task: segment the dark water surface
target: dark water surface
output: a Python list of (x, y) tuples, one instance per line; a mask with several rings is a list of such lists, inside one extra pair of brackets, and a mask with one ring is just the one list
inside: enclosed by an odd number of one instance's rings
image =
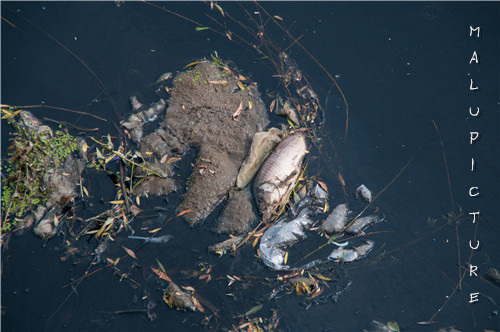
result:
[[(209, 327), (226, 329), (240, 322), (232, 318), (263, 302), (265, 307), (255, 316), (270, 317), (276, 308), (280, 319), (279, 328), (286, 331), (361, 331), (374, 319), (383, 322), (396, 320), (403, 331), (433, 331), (454, 325), (459, 331), (499, 330), (500, 289), (478, 277), (465, 276), (461, 287), (434, 318), (434, 325), (415, 324), (430, 319), (456, 287), (459, 277), (457, 230), (461, 266), (465, 266), (471, 251), (467, 244), (476, 236), (482, 245), (475, 251), (470, 264), (477, 265), (482, 277), (491, 266), (499, 269), (500, 111), (500, 7), (498, 3), (444, 2), (435, 3), (265, 2), (265, 9), (293, 24), (290, 30), (332, 75), (336, 75), (349, 104), (349, 133), (344, 142), (345, 108), (340, 97), (325, 74), (295, 44), (290, 53), (308, 77), (320, 99), (326, 103), (327, 122), (325, 128), (334, 145), (350, 194), (361, 182), (378, 193), (412, 157), (409, 167), (376, 201), (387, 220), (369, 230), (389, 232), (369, 236), (377, 243), (373, 252), (364, 260), (338, 268), (336, 281), (327, 288), (320, 304), (310, 304), (303, 297), (286, 293), (266, 302), (276, 275), (254, 257), (255, 250), (248, 245), (234, 257), (208, 255), (205, 247), (226, 237), (212, 234), (208, 226), (215, 218), (192, 230), (180, 218), (169, 224), (164, 231), (176, 237), (162, 247), (149, 244), (137, 250), (139, 267), (129, 268), (145, 287), (133, 287), (107, 269), (87, 278), (61, 309), (51, 317), (70, 292), (65, 285), (84, 274), (91, 259), (83, 257), (81, 262), (59, 260), (66, 247), (60, 236), (45, 243), (30, 233), (12, 237), (8, 249), (2, 250), (2, 331), (184, 330), (202, 330), (203, 314), (173, 311), (161, 300), (162, 286), (147, 268), (158, 258), (179, 284), (191, 286), (221, 311), (218, 323), (213, 318)], [(44, 104), (86, 111), (117, 122), (117, 117), (87, 70), (67, 52), (23, 18), (28, 19), (53, 36), (83, 60), (97, 74), (114, 99), (122, 116), (130, 112), (128, 98), (137, 93), (146, 101), (156, 100), (148, 85), (164, 72), (181, 70), (188, 63), (217, 52), (223, 58), (232, 60), (258, 83), (261, 93), (277, 88), (271, 65), (258, 60), (259, 55), (209, 31), (195, 31), (193, 24), (140, 2), (126, 3), (119, 7), (113, 2), (2, 2), (2, 16), (15, 25), (17, 29), (2, 20), (2, 104), (21, 105)], [(465, 213), (482, 211), (477, 229), (467, 217), (448, 225), (441, 216), (453, 211), (442, 151), (432, 120), (437, 123), (446, 154), (454, 201)], [(34, 114), (117, 135), (114, 125), (75, 114), (44, 110)], [(204, 13), (220, 18), (220, 14), (204, 3), (156, 3), (193, 19), (213, 24)], [(311, 173), (318, 174), (329, 187), (333, 205), (343, 202), (342, 192), (323, 155), (318, 159), (311, 158)], [(174, 213), (180, 197), (147, 201), (141, 209), (160, 205), (167, 209), (148, 219), (158, 223)], [(213, 279), (209, 284), (195, 278), (182, 277), (181, 269), (199, 270), (201, 261), (214, 266)], [(155, 305), (156, 320), (150, 322), (144, 313), (113, 315), (110, 311), (144, 309), (150, 299)], [(113, 200), (113, 183), (95, 180), (96, 199)], [(257, 276), (247, 289), (227, 285), (226, 275)], [(269, 20), (265, 31), (285, 49), (290, 41)], [(238, 4), (222, 3), (224, 9), (246, 24), (250, 24)], [(2, 121), (2, 157), (6, 152), (9, 127)], [(481, 26), (481, 38), (469, 38), (469, 25)], [(469, 131), (479, 131), (482, 139), (474, 145), (468, 143)], [(325, 242), (322, 238), (312, 237), (307, 252)], [(477, 119), (468, 114), (469, 107), (481, 107), (482, 115)], [(470, 186), (479, 186), (481, 195), (475, 199), (468, 196)], [(480, 65), (468, 64), (474, 50), (479, 54)], [(331, 145), (324, 145), (333, 165), (337, 165)], [(468, 303), (470, 293), (481, 292), (478, 303)], [(128, 248), (136, 248), (139, 243), (120, 238)], [(468, 91), (471, 77), (481, 90)], [(470, 172), (472, 156), (477, 162), (477, 172)], [(124, 253), (119, 247), (110, 252), (115, 258)], [(428, 217), (438, 219), (434, 228), (427, 223)], [(255, 9), (253, 3), (242, 3), (252, 13)], [(344, 290), (338, 299), (333, 296), (337, 290)], [(92, 181), (92, 175), (85, 172), (86, 181)], [(91, 209), (84, 217), (93, 216)]]

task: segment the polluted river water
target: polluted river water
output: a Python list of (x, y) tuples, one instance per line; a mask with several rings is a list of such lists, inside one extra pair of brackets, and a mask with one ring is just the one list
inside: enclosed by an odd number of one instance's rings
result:
[[(224, 204), (219, 204), (203, 221), (189, 222), (178, 216), (198, 152), (193, 148), (177, 165), (178, 189), (168, 195), (140, 197), (140, 212), (130, 224), (136, 233), (122, 231), (115, 239), (100, 243), (91, 234), (74, 241), (61, 235), (43, 241), (31, 231), (13, 233), (2, 247), (1, 330), (74, 331), (105, 330), (154, 331), (246, 330), (257, 325), (263, 329), (289, 331), (371, 331), (373, 320), (404, 331), (499, 330), (499, 286), (487, 276), (489, 269), (499, 269), (499, 232), (500, 124), (498, 108), (499, 38), (499, 3), (442, 2), (438, 3), (275, 2), (253, 3), (218, 3), (224, 14), (213, 4), (193, 2), (154, 2), (159, 6), (224, 33), (219, 34), (143, 2), (2, 2), (2, 104), (55, 106), (90, 113), (108, 120), (41, 107), (30, 110), (46, 124), (55, 129), (60, 121), (76, 136), (87, 135), (105, 141), (108, 134), (118, 143), (120, 135), (115, 125), (131, 114), (130, 96), (137, 96), (145, 105), (159, 101), (153, 82), (164, 72), (181, 73), (186, 65), (214, 54), (238, 67), (238, 72), (255, 82), (267, 111), (282, 86), (275, 76), (277, 68), (235, 35), (266, 50), (263, 41), (245, 33), (239, 22), (259, 33), (254, 24), (264, 25), (262, 40), (271, 40), (295, 61), (317, 96), (325, 115), (320, 144), (311, 146), (306, 156), (308, 176), (313, 176), (327, 186), (329, 211), (315, 218), (318, 223), (305, 232), (307, 238), (289, 247), (285, 264), (297, 267), (316, 259), (326, 260), (338, 242), (354, 248), (373, 240), (373, 248), (364, 258), (351, 263), (332, 262), (287, 279), (291, 271), (278, 272), (267, 267), (258, 256), (253, 236), (233, 253), (233, 245), (222, 255), (209, 252), (207, 248), (230, 237), (216, 232)], [(363, 215), (383, 214), (384, 220), (369, 227), (362, 238), (348, 236), (330, 241), (319, 233), (320, 223), (337, 205), (347, 203), (353, 218), (368, 205), (353, 194), (362, 183), (373, 193), (373, 202)], [(115, 178), (86, 168), (82, 174), (90, 197), (75, 200), (79, 219), (88, 220), (108, 208), (116, 198)], [(189, 295), (193, 289), (204, 312), (172, 310), (163, 295), (169, 285), (166, 276)], [(2, 165), (8, 160), (9, 133), (13, 129), (2, 119)], [(346, 127), (346, 106), (341, 94), (315, 60), (325, 67), (342, 89), (348, 104), (348, 131)], [(283, 117), (267, 112), (271, 127), (291, 126)], [(148, 238), (157, 228), (166, 241), (139, 240), (128, 236)], [(481, 26), (481, 38), (471, 38), (469, 25)], [(470, 131), (481, 133), (481, 139), (470, 145)], [(476, 95), (469, 90), (471, 79), (481, 87)], [(469, 196), (470, 187), (480, 187), (480, 197)], [(481, 117), (473, 117), (468, 110), (480, 106)], [(477, 266), (478, 277), (468, 275), (470, 265)], [(479, 54), (479, 64), (470, 63), (474, 50)], [(128, 256), (114, 266), (106, 260)], [(471, 212), (480, 211), (479, 221), (473, 223)], [(314, 291), (321, 287), (321, 294), (308, 294), (303, 285)], [(476, 240), (481, 242), (479, 250), (469, 249)], [(474, 293), (480, 293), (478, 302), (469, 303)], [(124, 248), (134, 251), (136, 260), (128, 255)], [(116, 105), (112, 107), (103, 86)], [(209, 17), (228, 24), (222, 27)], [(471, 173), (472, 156), (477, 169)], [(287, 32), (300, 40), (294, 42)]]

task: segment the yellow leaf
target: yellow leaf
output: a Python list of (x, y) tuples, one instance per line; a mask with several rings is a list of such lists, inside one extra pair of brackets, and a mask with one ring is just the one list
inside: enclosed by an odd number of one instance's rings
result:
[(183, 68), (185, 69), (189, 67), (194, 66), (203, 62), (197, 61), (195, 62), (190, 63)]
[(221, 9), (221, 5), (220, 7), (217, 3), (215, 3), (215, 7), (221, 12), (222, 16), (224, 16), (224, 12), (222, 8)]
[(137, 258), (134, 252), (131, 250), (123, 246), (122, 246), (127, 253), (127, 254), (131, 256), (132, 258), (137, 259)]
[(242, 85), (241, 81), (237, 81), (237, 83), (238, 87), (242, 90), (245, 90), (245, 88), (243, 84)]
[(114, 204), (118, 204), (116, 205), (121, 204), (125, 203), (124, 200), (118, 200), (114, 201), (110, 201), (109, 203)]
[[(96, 237), (97, 237), (101, 236), (103, 232), (107, 231), (113, 224), (114, 220), (114, 218), (108, 218), (103, 225), (99, 231), (97, 232)], [(86, 233), (89, 234), (90, 234), (90, 232)]]
[(283, 20), (280, 16), (274, 15), (275, 18), (279, 20), (283, 21)]
[(157, 228), (153, 230), (148, 231), (150, 232), (148, 233), (155, 233), (159, 231), (160, 229), (161, 231), (161, 228)]
[(116, 156), (113, 155), (105, 159), (105, 164), (106, 164), (110, 161)]
[(89, 194), (87, 189), (83, 186), (82, 185), (82, 189), (86, 196), (89, 197)]
[(200, 312), (204, 312), (205, 311), (203, 307), (199, 302), (193, 295), (192, 298), (191, 296), (194, 306), (195, 304), (196, 309), (200, 311)]
[(285, 252), (284, 260), (284, 264), (286, 264), (288, 259), (288, 252)]
[(137, 205), (140, 205), (140, 196), (136, 196), (136, 201)]
[(252, 247), (255, 247), (257, 245), (259, 238), (258, 236), (257, 239), (256, 237), (252, 244)]
[(253, 105), (252, 101), (249, 101), (248, 104), (249, 109), (251, 110), (253, 106)]
[(82, 146), (82, 149), (84, 153), (88, 150), (89, 147), (85, 141)]

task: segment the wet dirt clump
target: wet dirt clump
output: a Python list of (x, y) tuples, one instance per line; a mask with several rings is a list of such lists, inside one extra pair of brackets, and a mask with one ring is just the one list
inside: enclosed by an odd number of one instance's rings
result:
[(178, 211), (193, 210), (183, 216), (191, 226), (205, 219), (227, 195), (234, 186), (240, 168), (249, 151), (254, 134), (266, 127), (269, 122), (264, 105), (260, 97), (256, 83), (250, 83), (246, 78), (234, 73), (225, 65), (208, 61), (204, 61), (177, 75), (174, 79), (168, 108), (160, 129), (143, 140), (141, 151), (146, 150), (158, 154), (157, 158), (163, 158), (165, 154), (180, 155), (193, 146), (199, 151), (193, 163), (193, 170), (187, 184), (187, 190)]

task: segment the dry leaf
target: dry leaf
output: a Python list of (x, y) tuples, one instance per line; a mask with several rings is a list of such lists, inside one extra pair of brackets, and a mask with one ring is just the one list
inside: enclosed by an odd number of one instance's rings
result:
[(255, 247), (257, 245), (259, 238), (260, 237), (256, 237), (252, 244), (252, 247)]
[(240, 121), (237, 118), (241, 113), (243, 109), (243, 105), (241, 101), (240, 102), (239, 106), (237, 110), (232, 116), (233, 120), (238, 121)]
[(270, 112), (272, 113), (274, 109), (277, 99), (275, 99), (271, 102), (270, 107)]
[(226, 80), (218, 80), (214, 81), (208, 81), (209, 84), (228, 84), (228, 81)]
[(161, 158), (160, 163), (163, 164), (167, 161), (168, 155), (167, 153), (166, 155), (165, 155)]
[(339, 171), (338, 176), (338, 178), (343, 188), (344, 187), (346, 186), (345, 180), (344, 180), (342, 175)]
[(156, 274), (158, 275), (158, 277), (162, 279), (167, 281), (172, 282), (172, 280), (163, 272), (158, 269), (157, 269), (153, 267), (151, 267), (152, 271)]
[(186, 210), (185, 210), (181, 212), (176, 216), (179, 217), (187, 213), (192, 212), (192, 210), (188, 209)]
[[(134, 204), (130, 206), (130, 212), (131, 212), (133, 216), (135, 216), (142, 212), (142, 210)], [(141, 202), (138, 200), (139, 196), (138, 195), (136, 200), (139, 204)]]
[(196, 296), (192, 296), (191, 298), (194, 305), (195, 305), (196, 309), (200, 311), (201, 312), (205, 312), (204, 308), (203, 307), (195, 297)]
[(317, 180), (317, 182), (323, 190), (325, 190), (328, 194), (328, 189), (326, 184), (324, 182)]
[(182, 159), (178, 157), (173, 157), (171, 158), (170, 158), (165, 162), (169, 163), (176, 162)]
[(159, 231), (160, 229), (161, 231), (161, 228), (157, 228), (153, 230), (148, 231), (150, 232), (148, 233), (155, 233)]
[(203, 62), (197, 61), (195, 62), (190, 63), (183, 68), (185, 69), (189, 67), (194, 66)]
[(137, 259), (137, 258), (134, 252), (131, 250), (123, 246), (122, 246), (127, 253), (127, 254), (131, 256), (132, 258)]

